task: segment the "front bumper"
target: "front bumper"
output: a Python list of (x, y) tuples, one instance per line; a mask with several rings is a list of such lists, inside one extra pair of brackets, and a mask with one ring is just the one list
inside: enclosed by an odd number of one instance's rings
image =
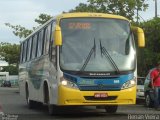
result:
[[(97, 105), (120, 105), (135, 104), (136, 100), (136, 86), (134, 86), (134, 87), (119, 91), (82, 91), (66, 87), (61, 85), (58, 89), (58, 105), (62, 106), (69, 105)], [(104, 99), (95, 99), (94, 96), (95, 93), (107, 93), (108, 95), (108, 97)]]

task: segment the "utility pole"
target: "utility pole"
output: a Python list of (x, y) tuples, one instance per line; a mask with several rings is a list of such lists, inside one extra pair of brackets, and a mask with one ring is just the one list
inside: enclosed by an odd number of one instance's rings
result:
[(138, 5), (137, 8), (137, 21), (136, 21), (138, 25), (139, 21), (138, 23), (139, 16), (138, 18), (139, 15), (138, 10)]
[(155, 0), (155, 18), (157, 18), (157, 0)]
[(139, 17), (139, 13), (137, 12), (139, 12), (138, 1), (136, 0), (137, 7), (136, 12), (137, 19), (136, 23), (138, 24), (139, 22), (138, 21)]

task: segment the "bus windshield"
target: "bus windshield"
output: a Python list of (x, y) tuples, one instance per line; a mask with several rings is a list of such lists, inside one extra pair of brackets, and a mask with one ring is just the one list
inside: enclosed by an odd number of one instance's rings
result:
[[(60, 25), (62, 30), (62, 33), (63, 43), (60, 49), (60, 66), (63, 70), (76, 71), (82, 71), (80, 70), (91, 72), (108, 72), (117, 71), (129, 71), (134, 69), (135, 67), (135, 60), (136, 54), (131, 32), (130, 29), (130, 24), (128, 21), (119, 19), (94, 18), (70, 18), (68, 19), (63, 19), (60, 21)], [(107, 53), (106, 55), (105, 57), (105, 53)]]

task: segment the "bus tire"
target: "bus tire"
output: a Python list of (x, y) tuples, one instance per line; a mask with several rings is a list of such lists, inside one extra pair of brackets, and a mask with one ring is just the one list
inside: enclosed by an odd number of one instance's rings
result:
[(105, 109), (107, 113), (113, 113), (111, 114), (116, 113), (118, 106), (119, 105), (107, 105), (109, 106), (105, 106)]
[(57, 115), (59, 112), (58, 108), (60, 108), (58, 106), (51, 104), (50, 103), (49, 89), (47, 82), (44, 82), (44, 104), (47, 104), (48, 110), (48, 114), (51, 115)]
[(50, 115), (54, 115), (56, 110), (55, 109), (53, 105), (51, 104), (50, 103), (49, 89), (48, 86), (47, 82), (44, 82), (44, 103), (47, 104), (48, 110), (48, 114)]
[(150, 96), (149, 93), (146, 93), (145, 98), (145, 106), (148, 107), (153, 107), (153, 101), (152, 101)]
[(33, 109), (35, 106), (35, 102), (29, 99), (29, 93), (28, 84), (26, 84), (26, 98), (27, 104), (29, 109)]

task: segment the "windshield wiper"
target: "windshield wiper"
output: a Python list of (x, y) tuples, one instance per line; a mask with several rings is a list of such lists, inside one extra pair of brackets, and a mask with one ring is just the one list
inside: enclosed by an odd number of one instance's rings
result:
[(95, 37), (94, 39), (94, 44), (89, 53), (81, 69), (80, 70), (80, 71), (84, 71), (84, 70), (86, 67), (94, 51), (94, 58), (96, 55), (96, 50)]
[(111, 63), (115, 69), (118, 74), (120, 73), (118, 66), (116, 64), (108, 52), (104, 46), (103, 47), (100, 39), (100, 44), (101, 56), (103, 56), (104, 55)]

